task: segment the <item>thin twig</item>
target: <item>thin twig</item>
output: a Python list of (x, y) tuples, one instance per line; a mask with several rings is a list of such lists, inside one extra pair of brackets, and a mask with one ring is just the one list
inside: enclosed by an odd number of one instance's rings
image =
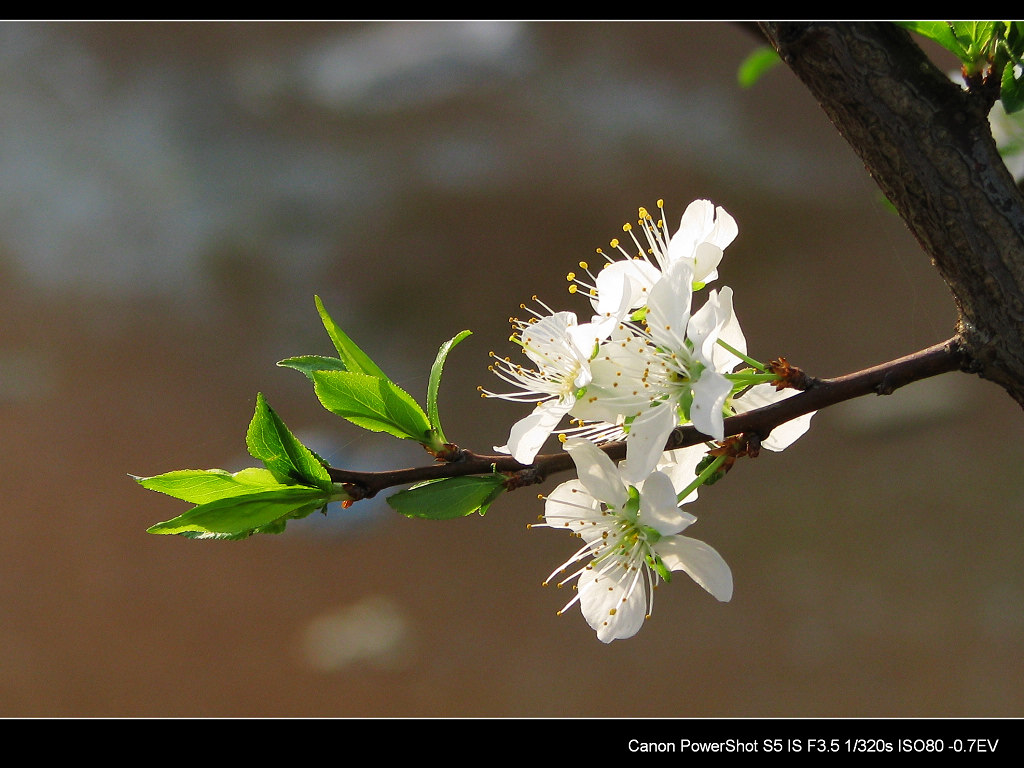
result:
[[(727, 436), (746, 434), (761, 440), (766, 439), (774, 428), (795, 418), (850, 399), (870, 394), (887, 395), (909, 383), (944, 373), (968, 368), (969, 360), (958, 336), (944, 342), (883, 364), (831, 379), (808, 378), (803, 391), (780, 402), (724, 419), (724, 429)], [(479, 454), (463, 449), (451, 461), (426, 466), (378, 472), (363, 472), (329, 468), (328, 472), (334, 482), (347, 484), (355, 498), (368, 498), (389, 487), (443, 478), (487, 474), (494, 471), (511, 474), (508, 489), (541, 482), (552, 474), (572, 469), (574, 465), (567, 452), (539, 455), (531, 465), (525, 465), (505, 454)], [(711, 440), (691, 425), (674, 429), (665, 450), (687, 447)], [(626, 442), (617, 441), (604, 444), (600, 448), (616, 461), (626, 458)]]

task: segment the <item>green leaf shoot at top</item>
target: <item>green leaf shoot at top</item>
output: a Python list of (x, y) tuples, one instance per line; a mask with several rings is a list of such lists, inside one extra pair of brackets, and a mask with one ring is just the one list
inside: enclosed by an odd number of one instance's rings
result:
[(960, 61), (964, 75), (969, 78), (994, 73), (1000, 84), (1000, 99), (1007, 114), (1011, 114), (1024, 108), (1024, 21), (905, 21), (897, 23), (905, 29), (932, 40), (955, 55)]
[(442, 443), (446, 443), (447, 439), (441, 426), (437, 402), (440, 382), (444, 364), (448, 354), (454, 347), (471, 334), (470, 330), (464, 330), (448, 341), (441, 345), (435, 360), (431, 368), (427, 393), (427, 412), (430, 425), (434, 432)]
[(952, 24), (946, 21), (901, 21), (896, 23), (900, 26), (910, 31), (932, 40), (955, 55), (963, 62), (970, 61), (968, 47), (954, 31)]
[(383, 379), (389, 379), (386, 375), (344, 332), (334, 321), (326, 310), (319, 296), (315, 296), (315, 303), (325, 328), (335, 347), (344, 366), (350, 371), (364, 374)]

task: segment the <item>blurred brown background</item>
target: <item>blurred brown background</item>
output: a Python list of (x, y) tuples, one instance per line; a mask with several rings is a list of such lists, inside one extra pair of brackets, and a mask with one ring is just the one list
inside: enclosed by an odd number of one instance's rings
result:
[(465, 327), (475, 333), (449, 357), (441, 404), (449, 437), (478, 451), (503, 442), (522, 407), (478, 398), (477, 384), (491, 384), (486, 352), (509, 351), (507, 318), (535, 293), (554, 307), (587, 311), (565, 292), (564, 274), (662, 196), (674, 226), (688, 201), (708, 196), (735, 215), (741, 232), (721, 265), (755, 358), (783, 355), (815, 375), (838, 375), (913, 351), (951, 336), (954, 312), (948, 292), (900, 221), (886, 210), (860, 163), (788, 71), (778, 67), (751, 91), (736, 86), (736, 67), (756, 42), (734, 25), (701, 23), (62, 24), (0, 23), (0, 394), (3, 534), (0, 538), (0, 716), (823, 716), (1024, 715), (1024, 522), (1020, 409), (997, 387), (958, 373), (914, 385), (892, 396), (848, 403), (816, 415), (811, 432), (787, 452), (740, 464), (726, 481), (702, 493), (691, 534), (714, 545), (734, 568), (736, 597), (720, 605), (682, 575), (658, 592), (654, 615), (637, 637), (605, 646), (574, 610), (555, 616), (570, 595), (540, 582), (577, 547), (570, 537), (525, 527), (543, 510), (533, 488), (500, 499), (486, 516), (438, 522), (401, 519), (377, 501), (292, 524), (284, 535), (232, 543), (149, 536), (145, 527), (181, 513), (188, 505), (142, 490), (130, 478), (179, 468), (246, 467), (244, 432), (260, 390), (293, 430), (339, 467), (380, 468), (420, 464), (422, 453), (351, 426), (322, 410), (304, 376), (273, 364), (288, 355), (332, 352), (311, 300), (318, 292), (338, 322), (400, 383), (421, 399), (436, 347)]

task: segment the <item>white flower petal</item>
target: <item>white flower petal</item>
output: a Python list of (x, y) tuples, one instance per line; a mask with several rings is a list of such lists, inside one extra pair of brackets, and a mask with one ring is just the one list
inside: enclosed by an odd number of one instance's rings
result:
[(667, 268), (662, 277), (651, 289), (648, 304), (647, 322), (650, 329), (650, 335), (658, 345), (675, 351), (684, 348), (692, 303), (692, 266), (688, 261), (673, 263)]
[(629, 312), (646, 304), (648, 292), (652, 286), (661, 276), (659, 270), (647, 261), (632, 259), (610, 262), (599, 272), (595, 283), (598, 293), (592, 303), (597, 314), (621, 319)]
[(696, 200), (690, 203), (682, 215), (679, 228), (670, 240), (666, 253), (667, 261), (693, 260), (695, 247), (705, 239), (706, 234), (712, 230), (714, 225), (714, 204), (707, 200)]
[[(658, 464), (658, 469), (669, 476), (677, 493), (682, 491), (694, 481), (697, 475), (696, 468), (707, 452), (707, 448), (703, 443), (689, 447), (670, 451), (664, 454)], [(694, 489), (681, 503), (690, 503), (698, 498), (698, 489)]]
[(578, 479), (571, 479), (560, 484), (547, 496), (545, 507), (545, 521), (551, 528), (565, 528), (575, 533), (589, 522), (601, 519), (602, 513), (601, 504), (584, 487)]
[(602, 574), (595, 568), (584, 571), (579, 577), (578, 585), (581, 610), (588, 623), (597, 633), (598, 639), (605, 643), (631, 637), (639, 631), (645, 619), (647, 607), (642, 573), (639, 582), (631, 589), (632, 579), (637, 574), (622, 573), (623, 578), (619, 579), (620, 570), (613, 570), (612, 575)]
[(738, 226), (734, 218), (723, 207), (719, 206), (715, 210), (716, 216), (714, 226), (706, 237), (706, 242), (711, 243), (724, 250), (730, 244), (731, 244), (738, 234)]
[(705, 242), (697, 245), (694, 252), (694, 282), (707, 283), (718, 278), (717, 268), (724, 255), (724, 250), (711, 243)]
[(670, 241), (664, 257), (667, 264), (687, 259), (694, 267), (694, 281), (709, 282), (717, 277), (717, 266), (721, 259), (721, 253), (736, 237), (738, 229), (735, 219), (720, 206), (716, 208), (709, 200), (694, 200), (682, 214), (679, 228)]
[(717, 440), (724, 440), (724, 424), (723, 409), (726, 399), (732, 390), (732, 383), (722, 375), (707, 368), (692, 386), (694, 397), (690, 412), (690, 417), (693, 424), (700, 432)]
[[(790, 389), (777, 390), (773, 384), (767, 383), (752, 387), (741, 396), (733, 399), (733, 408), (739, 414), (770, 405), (798, 394), (798, 390)], [(816, 412), (811, 412), (779, 425), (774, 428), (768, 438), (761, 442), (762, 447), (777, 452), (785, 449), (808, 431), (811, 419)]]
[(586, 440), (577, 438), (566, 441), (564, 447), (570, 454), (576, 467), (579, 479), (590, 494), (599, 500), (617, 508), (622, 507), (628, 499), (628, 493), (623, 483), (619, 470), (610, 458), (594, 444)]
[(694, 344), (695, 352), (703, 364), (717, 371), (730, 371), (740, 359), (729, 353), (716, 343), (727, 328), (731, 339), (726, 340), (739, 348), (742, 352), (746, 353), (746, 343), (732, 310), (732, 290), (725, 286), (720, 294), (716, 291), (710, 291), (706, 302), (690, 319), (686, 334)]
[(676, 404), (671, 401), (657, 404), (640, 415), (632, 422), (627, 438), (627, 458), (621, 469), (623, 479), (630, 484), (636, 485), (650, 474), (655, 468), (663, 452), (670, 433), (678, 424)]
[(717, 342), (722, 341), (728, 344), (743, 354), (747, 354), (747, 344), (738, 320), (735, 315), (733, 308), (733, 293), (731, 288), (724, 286), (716, 297), (718, 305), (717, 339), (710, 357), (715, 371), (724, 372), (731, 371), (741, 362), (740, 358), (729, 352)]
[(507, 448), (515, 459), (522, 464), (531, 464), (545, 441), (571, 407), (571, 403), (548, 401), (538, 405), (532, 413), (516, 422), (511, 429)]
[(730, 567), (716, 550), (702, 541), (683, 536), (671, 536), (663, 538), (652, 547), (670, 571), (683, 570), (698, 584), (719, 600), (725, 602), (731, 599), (733, 591), (733, 580)]
[(637, 524), (649, 526), (663, 536), (677, 534), (697, 519), (694, 516), (679, 509), (676, 491), (669, 476), (659, 471), (655, 471), (646, 478), (640, 487), (640, 506), (637, 520)]

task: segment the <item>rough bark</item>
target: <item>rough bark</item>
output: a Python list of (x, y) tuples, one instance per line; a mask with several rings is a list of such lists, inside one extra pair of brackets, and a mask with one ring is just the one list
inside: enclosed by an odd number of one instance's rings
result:
[(995, 95), (989, 86), (966, 93), (931, 62), (905, 31), (889, 23), (763, 23), (760, 28), (788, 65), (819, 102), (831, 121), (862, 159), (868, 171), (898, 211), (951, 290), (959, 312), (957, 332), (971, 361), (971, 370), (1003, 387), (1018, 403), (1024, 406), (1024, 198), (999, 156), (986, 116)]

